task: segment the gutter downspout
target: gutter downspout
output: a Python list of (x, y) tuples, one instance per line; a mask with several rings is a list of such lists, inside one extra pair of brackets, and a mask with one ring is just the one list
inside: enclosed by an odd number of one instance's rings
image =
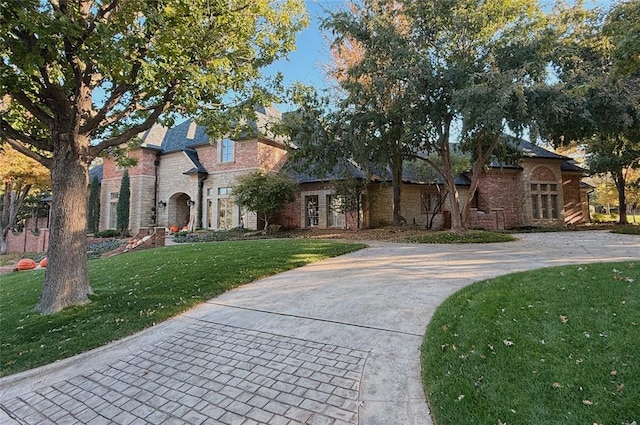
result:
[(203, 173), (198, 173), (198, 195), (197, 218), (197, 228), (204, 228), (203, 221), (203, 191), (204, 181), (207, 179), (208, 175)]
[(156, 158), (154, 162), (154, 206), (153, 205), (154, 211), (154, 227), (157, 227), (158, 223), (159, 210), (158, 205), (158, 179), (160, 159), (160, 152), (156, 152)]

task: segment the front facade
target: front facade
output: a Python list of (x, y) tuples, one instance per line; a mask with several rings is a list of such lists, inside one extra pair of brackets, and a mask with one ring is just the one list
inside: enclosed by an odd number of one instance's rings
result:
[[(468, 227), (496, 230), (530, 227), (576, 225), (590, 222), (587, 197), (590, 187), (582, 183), (583, 170), (573, 164), (570, 158), (556, 154), (524, 141), (519, 141), (523, 156), (519, 165), (503, 165), (495, 163), (482, 173), (469, 215), (465, 218)], [(392, 188), (390, 182), (375, 181), (368, 184), (362, 195), (359, 211), (343, 214), (335, 207), (336, 200), (331, 177), (320, 180), (293, 173), (300, 185), (300, 190), (296, 201), (288, 206), (279, 216), (279, 220), (288, 227), (309, 228), (355, 228), (359, 224), (361, 228), (386, 226), (391, 224), (393, 219)], [(407, 174), (403, 179), (401, 194), (401, 212), (404, 225), (420, 228), (435, 229), (445, 229), (451, 226), (451, 197), (441, 184), (426, 184)], [(456, 177), (458, 194), (461, 204), (468, 199), (471, 175), (464, 174)], [(353, 174), (354, 178), (364, 178), (361, 174)]]
[[(271, 138), (257, 136), (239, 140), (225, 139), (211, 142), (204, 129), (191, 121), (186, 121), (171, 129), (155, 126), (142, 136), (143, 142), (140, 147), (131, 151), (129, 155), (137, 160), (136, 165), (128, 168), (131, 188), (130, 227), (133, 234), (143, 227), (162, 226), (172, 229), (226, 229), (240, 226), (256, 229), (259, 225), (256, 215), (241, 209), (234, 205), (231, 189), (237, 177), (258, 169), (277, 172), (283, 165), (286, 155), (285, 145)], [(124, 168), (118, 167), (113, 159), (108, 158), (104, 160), (101, 187), (101, 229), (116, 229), (116, 209)], [(277, 110), (267, 108), (259, 112), (256, 125), (259, 129), (268, 121), (279, 117)]]
[[(249, 229), (263, 228), (255, 214), (244, 210), (234, 204), (232, 189), (238, 177), (258, 169), (277, 172), (286, 164), (287, 152), (285, 144), (272, 138), (257, 136), (238, 140), (224, 139), (212, 142), (203, 129), (190, 120), (169, 129), (156, 126), (142, 136), (143, 144), (129, 153), (138, 163), (128, 169), (131, 185), (130, 227), (133, 234), (143, 227), (163, 226), (172, 230), (227, 229), (240, 226)], [(532, 226), (573, 225), (589, 222), (587, 188), (581, 181), (583, 170), (573, 165), (571, 160), (521, 140), (523, 157), (518, 165), (502, 165), (495, 163), (482, 173), (466, 222), (469, 228), (504, 229)], [(393, 219), (392, 190), (390, 182), (375, 180), (367, 183), (359, 199), (358, 208), (349, 212), (342, 212), (335, 188), (337, 175), (321, 179), (295, 172), (289, 172), (299, 189), (295, 200), (276, 216), (274, 222), (288, 228), (346, 229), (379, 227), (391, 224)], [(440, 184), (427, 184), (407, 174), (403, 179), (401, 198), (401, 212), (404, 224), (417, 228), (442, 229), (451, 226), (451, 197)], [(100, 229), (116, 229), (116, 209), (123, 171), (112, 159), (105, 159), (102, 171)], [(455, 179), (461, 203), (467, 200), (471, 175), (460, 175)], [(259, 111), (257, 127), (279, 117), (279, 112), (273, 108)], [(351, 163), (350, 170), (353, 178), (366, 182), (364, 173)]]

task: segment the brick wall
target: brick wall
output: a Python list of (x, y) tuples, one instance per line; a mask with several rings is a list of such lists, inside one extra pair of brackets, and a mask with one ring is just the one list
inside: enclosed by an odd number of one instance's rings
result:
[[(318, 182), (318, 183), (303, 184), (297, 192), (295, 201), (286, 205), (284, 209), (276, 214), (273, 222), (288, 228), (306, 228), (306, 213), (305, 198), (308, 196), (318, 196), (319, 222), (317, 228), (328, 228), (327, 213), (327, 196), (335, 194), (335, 190), (333, 184), (328, 182)], [(358, 228), (358, 213), (355, 211), (344, 213), (345, 228), (354, 229)], [(363, 204), (361, 214), (365, 213)], [(364, 227), (364, 219), (361, 223), (361, 227)]]
[(584, 200), (581, 192), (580, 185), (581, 175), (577, 174), (567, 174), (562, 175), (563, 182), (562, 186), (564, 205), (564, 217), (565, 223), (573, 225), (576, 224), (585, 224), (588, 220), (588, 214), (585, 214), (585, 205), (588, 209), (586, 199)]
[(262, 141), (257, 144), (257, 162), (261, 168), (274, 171), (279, 171), (285, 163), (287, 158), (287, 152), (283, 145)]
[(15, 252), (19, 253), (34, 252), (38, 253), (47, 251), (49, 235), (49, 229), (45, 228), (41, 228), (36, 231), (32, 229), (26, 229), (16, 235), (10, 230), (7, 236), (7, 246), (8, 252)]
[(504, 209), (495, 209), (488, 213), (474, 208), (470, 211), (470, 218), (469, 227), (473, 229), (496, 230), (504, 230), (505, 228), (506, 218)]
[(36, 219), (30, 218), (26, 219), (24, 225), (24, 229), (22, 232), (15, 234), (11, 231), (8, 232), (7, 239), (7, 246), (8, 252), (15, 252), (19, 253), (32, 252), (46, 252), (48, 247), (49, 234), (48, 223), (48, 219), (45, 217), (41, 217)]
[(470, 216), (471, 222), (469, 223), (472, 227), (492, 229), (501, 228), (512, 228), (521, 224), (522, 206), (524, 199), (518, 172), (515, 170), (490, 170), (483, 173), (480, 179), (477, 191), (475, 195), (477, 202), (477, 211), (473, 211)]

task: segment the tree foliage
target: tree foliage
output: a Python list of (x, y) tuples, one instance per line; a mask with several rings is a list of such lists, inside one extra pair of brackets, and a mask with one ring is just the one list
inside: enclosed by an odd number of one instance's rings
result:
[(627, 223), (625, 189), (630, 171), (640, 167), (640, 71), (633, 69), (632, 56), (626, 58), (632, 61), (623, 66), (620, 61), (620, 49), (627, 51), (638, 29), (638, 22), (629, 18), (639, 10), (637, 4), (622, 2), (615, 6), (607, 15), (599, 9), (586, 11), (578, 7), (563, 9), (554, 25), (560, 36), (561, 42), (553, 57), (558, 81), (550, 88), (549, 95), (556, 99), (554, 108), (547, 108), (548, 115), (541, 115), (541, 127), (543, 136), (555, 144), (578, 142), (584, 145), (590, 170), (597, 174), (609, 173), (613, 179), (617, 189), (621, 223)]
[(28, 199), (29, 192), (34, 188), (40, 191), (47, 189), (50, 184), (50, 176), (48, 170), (36, 161), (25, 156), (6, 144), (1, 144), (0, 149), (0, 181), (2, 185), (0, 189), (0, 255), (7, 254), (7, 239), (8, 233), (16, 224), (22, 207)]
[(611, 38), (614, 48), (612, 56), (613, 56), (615, 71), (622, 75), (626, 75), (637, 74), (640, 70), (640, 2), (636, 1), (627, 0), (619, 3), (613, 8), (606, 18), (603, 29), (604, 34)]
[(264, 221), (264, 230), (266, 231), (269, 224), (274, 213), (280, 210), (287, 204), (294, 201), (297, 188), (296, 184), (287, 176), (283, 174), (277, 174), (258, 170), (242, 176), (238, 178), (232, 189), (232, 193), (237, 205), (255, 213)]
[[(400, 185), (404, 161), (417, 158), (427, 161), (443, 179), (452, 199), (452, 227), (457, 230), (464, 230), (464, 222), (481, 170), (497, 152), (497, 147), (510, 141), (501, 137), (504, 131), (522, 132), (533, 124), (536, 114), (534, 98), (546, 84), (548, 56), (553, 47), (553, 37), (545, 31), (547, 20), (535, 0), (445, 0), (425, 2), (410, 0), (368, 0), (352, 3), (351, 8), (331, 14), (323, 24), (336, 36), (335, 47), (349, 53), (340, 56), (337, 75), (342, 95), (332, 106), (303, 90), (296, 94), (303, 101), (298, 116), (292, 116), (288, 129), (301, 155), (333, 161), (337, 154), (349, 155), (364, 167), (378, 171), (387, 170), (394, 187), (394, 223), (399, 219)], [(462, 150), (471, 154), (474, 179), (466, 204), (458, 198), (450, 149), (452, 142), (458, 142)], [(432, 162), (428, 155), (435, 152), (441, 160)], [(326, 107), (324, 114), (316, 112)]]
[[(53, 194), (49, 260), (43, 291), (37, 310), (50, 314), (69, 306), (89, 302), (90, 287), (87, 274), (85, 250), (87, 170), (92, 160), (103, 151), (117, 150), (159, 120), (170, 122), (175, 115), (197, 116), (205, 110), (208, 116), (241, 115), (249, 109), (247, 105), (261, 104), (273, 98), (271, 89), (280, 81), (261, 83), (261, 69), (293, 50), (296, 32), (306, 23), (303, 1), (299, 0), (239, 0), (216, 2), (205, 0), (139, 0), (122, 2), (117, 0), (79, 1), (3, 0), (0, 12), (0, 97), (10, 99), (0, 118), (0, 136), (20, 152), (37, 160), (51, 170)], [(226, 133), (227, 127), (211, 129), (211, 133)]]

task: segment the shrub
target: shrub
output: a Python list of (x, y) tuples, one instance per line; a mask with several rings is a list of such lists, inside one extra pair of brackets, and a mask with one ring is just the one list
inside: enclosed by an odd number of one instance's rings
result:
[(175, 235), (173, 240), (178, 243), (208, 242), (218, 241), (239, 240), (244, 238), (246, 232), (244, 229), (234, 228), (235, 229), (223, 230), (219, 230), (202, 233), (196, 233), (180, 232)]
[(94, 236), (97, 238), (112, 238), (120, 236), (120, 232), (118, 230), (112, 229), (109, 229), (101, 231), (95, 233)]
[(282, 226), (281, 225), (269, 224), (266, 230), (266, 234), (271, 235), (277, 234), (278, 233), (282, 230)]
[(88, 259), (93, 259), (100, 258), (103, 253), (111, 251), (117, 248), (122, 245), (122, 241), (117, 239), (108, 239), (97, 243), (87, 244), (87, 255)]

